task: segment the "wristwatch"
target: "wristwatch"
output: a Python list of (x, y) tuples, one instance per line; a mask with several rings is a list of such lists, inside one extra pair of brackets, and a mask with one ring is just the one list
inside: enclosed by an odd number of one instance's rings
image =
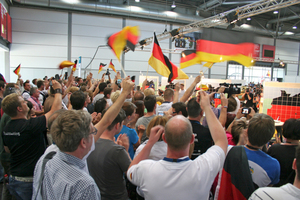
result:
[(59, 88), (54, 90), (54, 94), (58, 93), (62, 94), (62, 89)]

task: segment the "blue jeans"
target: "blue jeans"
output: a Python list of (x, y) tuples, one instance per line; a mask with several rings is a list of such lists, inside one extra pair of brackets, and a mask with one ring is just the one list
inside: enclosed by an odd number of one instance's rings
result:
[(31, 200), (32, 196), (33, 188), (33, 183), (31, 182), (24, 182), (15, 180), (14, 178), (10, 176), (9, 179), (9, 183), (8, 188), (10, 192), (16, 199), (21, 200)]

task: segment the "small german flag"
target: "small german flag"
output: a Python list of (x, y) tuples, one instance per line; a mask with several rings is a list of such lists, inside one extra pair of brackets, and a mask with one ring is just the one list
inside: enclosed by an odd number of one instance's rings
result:
[(108, 64), (100, 63), (99, 67), (98, 74), (104, 69), (102, 68)]
[(76, 64), (70, 61), (64, 61), (60, 63), (59, 68), (60, 69), (67, 68), (72, 66)]
[(13, 72), (17, 75), (19, 75), (21, 64), (19, 64), (15, 70)]
[(111, 60), (108, 67), (109, 68), (113, 69), (113, 70), (116, 74), (116, 70), (112, 62), (112, 58)]
[(78, 62), (77, 59), (73, 62), (75, 63), (73, 66), (72, 71), (75, 72), (76, 71), (77, 63)]

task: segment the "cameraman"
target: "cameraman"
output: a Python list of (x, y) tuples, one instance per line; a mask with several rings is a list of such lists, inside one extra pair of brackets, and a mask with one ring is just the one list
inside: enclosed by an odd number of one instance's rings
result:
[(253, 108), (254, 107), (253, 98), (253, 94), (251, 93), (249, 88), (247, 88), (245, 93), (243, 94), (243, 98), (244, 97), (246, 102), (244, 106), (245, 107), (249, 107)]

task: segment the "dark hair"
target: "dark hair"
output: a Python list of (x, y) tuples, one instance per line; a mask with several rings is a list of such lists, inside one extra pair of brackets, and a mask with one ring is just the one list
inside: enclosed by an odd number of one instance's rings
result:
[[(300, 121), (296, 119), (292, 118), (286, 120), (282, 128), (282, 133), (285, 138), (295, 140), (300, 140)], [(300, 174), (300, 171), (299, 172)]]
[(86, 100), (86, 96), (83, 92), (79, 90), (80, 91), (76, 91), (71, 94), (70, 98), (70, 102), (72, 106), (73, 109), (77, 110), (81, 110), (84, 106), (85, 100)]
[(106, 108), (107, 102), (105, 98), (100, 98), (102, 99), (97, 100), (94, 106), (94, 112), (101, 113), (102, 113), (102, 111)]
[(103, 92), (106, 87), (107, 87), (107, 83), (102, 82), (102, 83), (99, 84), (99, 92)]
[(44, 81), (43, 80), (39, 80), (38, 82), (37, 80), (37, 88), (40, 88), (43, 84), (44, 86)]
[(188, 116), (186, 106), (186, 104), (182, 102), (178, 102), (173, 104), (172, 103), (172, 107), (176, 110), (174, 111), (178, 114), (181, 110), (182, 115), (186, 117)]
[(136, 108), (137, 108), (136, 105), (131, 102), (124, 102), (123, 106), (122, 107), (122, 108), (125, 112), (126, 113), (126, 117), (129, 116), (131, 116)]
[(140, 100), (136, 101), (133, 103), (135, 104), (137, 108), (136, 109), (136, 114), (140, 115), (139, 116), (139, 118), (144, 116), (144, 110), (145, 106), (144, 105), (144, 101)]
[(0, 88), (3, 88), (3, 90), (5, 86), (5, 82), (0, 80)]
[(142, 100), (143, 102), (144, 98), (144, 94), (140, 91), (136, 91), (138, 92), (135, 92), (134, 97), (134, 101)]
[(300, 180), (300, 145), (298, 145), (298, 147), (296, 149), (296, 161), (297, 175), (297, 179)]
[(7, 85), (3, 94), (3, 98), (10, 94), (15, 93), (16, 93), (16, 88), (14, 87), (9, 87)]
[(154, 110), (154, 108), (156, 104), (156, 97), (153, 95), (148, 95), (150, 96), (146, 96), (144, 102), (144, 104), (147, 110), (147, 112), (153, 112)]
[(237, 106), (237, 102), (235, 98), (232, 96), (231, 95), (228, 99), (228, 105), (227, 112), (231, 112), (235, 111)]
[(202, 110), (199, 104), (196, 100), (196, 97), (195, 97), (191, 99), (190, 99), (187, 104), (187, 112), (189, 117), (194, 118), (198, 117), (201, 113)]
[(30, 84), (30, 82), (28, 80), (23, 83), (23, 87), (25, 87), (26, 83)]
[(37, 79), (35, 77), (32, 81), (33, 84), (35, 84), (34, 81), (35, 83)]
[[(126, 117), (125, 111), (122, 109), (121, 109), (118, 114), (116, 118), (114, 120), (107, 128), (109, 131), (113, 129), (113, 128), (116, 124), (120, 123), (121, 126), (122, 122)], [(101, 117), (103, 118), (105, 114), (109, 108), (106, 109), (102, 111), (102, 115)]]
[(261, 113), (262, 114), (255, 114), (251, 119), (248, 126), (248, 139), (251, 145), (259, 146), (260, 147), (266, 144), (272, 137), (275, 131), (275, 127), (273, 118), (265, 114)]
[(104, 90), (104, 97), (107, 98), (108, 93), (110, 95), (113, 89), (110, 87), (106, 87)]
[(27, 100), (26, 100), (28, 108), (29, 108), (29, 113), (30, 111), (33, 107), (33, 106), (32, 102), (31, 102)]

